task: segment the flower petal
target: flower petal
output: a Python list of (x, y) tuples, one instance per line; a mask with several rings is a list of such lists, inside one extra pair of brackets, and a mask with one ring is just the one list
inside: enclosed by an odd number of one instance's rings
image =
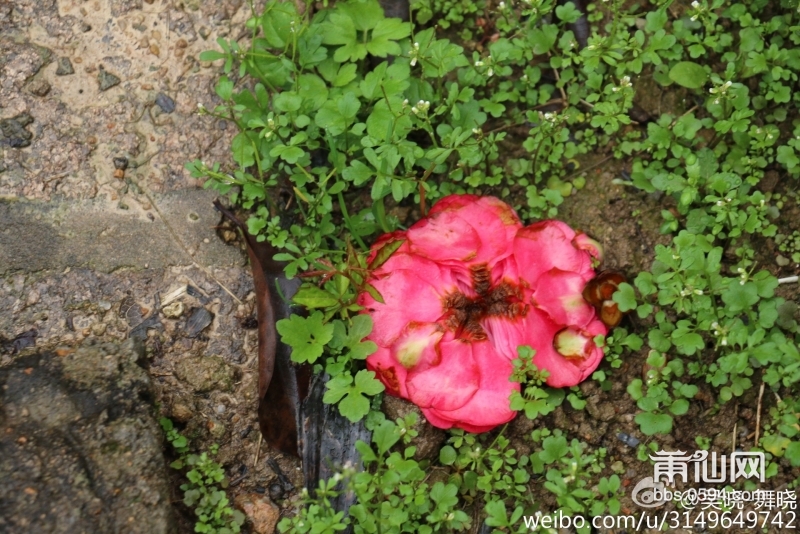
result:
[(526, 281), (532, 286), (536, 284), (542, 274), (555, 267), (565, 271), (581, 273), (593, 272), (589, 253), (576, 248), (571, 242), (576, 233), (563, 222), (554, 220), (539, 222), (521, 229), (517, 232), (514, 244), (514, 256), (517, 263), (520, 278)]
[(584, 357), (564, 357), (551, 345), (538, 348), (533, 361), (539, 369), (546, 369), (550, 374), (546, 382), (550, 387), (569, 387), (574, 386), (586, 379), (599, 365), (604, 355), (602, 347), (598, 347), (593, 340), (594, 336), (608, 333), (604, 324), (598, 320), (594, 320), (584, 330), (571, 330), (570, 335), (581, 341), (580, 346)]
[(443, 329), (436, 324), (424, 324), (412, 322), (408, 324), (404, 332), (391, 347), (393, 358), (407, 370), (424, 370), (439, 364), (440, 356), (438, 345), (443, 336)]
[(481, 372), (473, 358), (473, 344), (457, 340), (444, 341), (424, 351), (418, 367), (411, 369), (408, 374), (407, 385), (410, 400), (422, 408), (430, 408), (434, 407), (438, 410), (455, 410), (464, 406), (476, 393), (482, 385), (480, 380)]
[(573, 244), (577, 249), (587, 251), (598, 263), (603, 261), (603, 249), (599, 242), (590, 237), (586, 233), (578, 232), (572, 240)]
[(368, 369), (375, 372), (377, 377), (386, 387), (387, 393), (403, 398), (408, 398), (408, 391), (406, 387), (407, 370), (397, 363), (392, 354), (391, 350), (387, 348), (379, 346), (377, 351), (367, 358), (366, 363)]
[(438, 212), (435, 216), (419, 221), (408, 230), (409, 250), (414, 253), (437, 262), (467, 262), (475, 259), (481, 246), (479, 235), (472, 226), (452, 211)]
[(533, 296), (536, 306), (546, 311), (555, 322), (562, 325), (569, 325), (581, 328), (587, 325), (595, 316), (595, 311), (583, 298), (582, 292), (591, 275), (587, 276), (579, 273), (566, 271), (554, 268), (541, 275), (537, 283)]
[(395, 253), (381, 268), (374, 272), (370, 282), (379, 292), (385, 304), (381, 304), (366, 292), (360, 294), (357, 301), (373, 318), (374, 327), (369, 339), (384, 347), (391, 346), (410, 322), (425, 323), (433, 323), (439, 320), (443, 313), (442, 298), (456, 289), (456, 283), (449, 271), (424, 258), (416, 257), (409, 254)]
[(513, 391), (519, 391), (519, 384), (509, 380), (514, 365), (506, 358), (498, 354), (489, 342), (471, 343), (474, 361), (480, 370), (480, 380), (479, 387), (473, 396), (463, 407), (449, 411), (438, 405), (429, 410), (422, 410), (431, 423), (442, 428), (458, 427), (471, 432), (482, 432), (487, 431), (514, 418), (516, 412), (510, 409), (510, 396)]
[[(470, 265), (484, 263), (491, 265), (511, 254), (513, 237), (521, 227), (519, 219), (511, 207), (495, 197), (478, 197), (467, 195), (451, 195), (441, 200), (432, 208), (428, 218), (416, 224), (409, 229), (408, 234), (411, 241), (411, 250), (437, 261), (462, 261)], [(461, 235), (462, 239), (457, 239), (454, 235)], [(442, 250), (445, 246), (452, 250)]]

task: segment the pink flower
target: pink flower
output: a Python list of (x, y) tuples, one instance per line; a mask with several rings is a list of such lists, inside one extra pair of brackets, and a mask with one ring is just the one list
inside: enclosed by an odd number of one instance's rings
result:
[(390, 393), (416, 403), (431, 423), (440, 428), (456, 427), (480, 433), (512, 419), (516, 413), (510, 409), (509, 397), (520, 385), (509, 380), (519, 345), (528, 345), (537, 351), (532, 362), (551, 373), (546, 383), (554, 387), (575, 386), (595, 370), (604, 354), (593, 338), (608, 331), (581, 294), (588, 281), (595, 276), (593, 261), (601, 259), (599, 244), (560, 221), (542, 221), (524, 228), (513, 209), (497, 198), (455, 194), (440, 200), (425, 217), (406, 231), (383, 235), (373, 247), (372, 258), (384, 246), (396, 240), (405, 240), (393, 255), (372, 273), (371, 284), (381, 293), (382, 304), (364, 291), (358, 301), (373, 318), (374, 328), (369, 338), (380, 348), (366, 360), (368, 368), (374, 371)]

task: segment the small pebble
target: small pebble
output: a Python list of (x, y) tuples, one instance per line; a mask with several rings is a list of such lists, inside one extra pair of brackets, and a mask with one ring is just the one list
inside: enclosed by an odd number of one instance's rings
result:
[(194, 308), (191, 313), (191, 314), (187, 320), (185, 328), (187, 337), (192, 338), (196, 337), (201, 332), (210, 325), (213, 320), (213, 314), (204, 308)]
[(184, 304), (180, 301), (176, 301), (166, 306), (162, 309), (163, 314), (168, 318), (174, 319), (178, 318), (183, 315), (185, 308)]
[(28, 86), (28, 91), (32, 94), (36, 96), (43, 97), (50, 91), (51, 87), (47, 81), (43, 79), (36, 79), (31, 82)]
[(98, 337), (102, 336), (106, 331), (108, 326), (104, 323), (95, 323), (91, 328), (91, 330), (92, 334)]
[(281, 484), (274, 483), (269, 486), (269, 496), (272, 501), (277, 501), (283, 498), (284, 494), (284, 490)]
[(782, 267), (786, 266), (790, 264), (790, 260), (782, 255), (779, 254), (776, 258), (776, 261), (777, 265)]
[(261, 494), (267, 493), (265, 488), (261, 486), (257, 486), (256, 488), (255, 486), (255, 492)]
[(117, 85), (121, 82), (120, 78), (113, 74), (108, 72), (101, 66), (97, 77), (99, 85), (100, 91), (105, 91)]
[(57, 69), (55, 73), (57, 76), (61, 76), (70, 75), (74, 73), (74, 69), (71, 62), (69, 58), (65, 57), (60, 57), (57, 62)]
[(149, 50), (151, 54), (156, 56), (160, 56), (160, 49), (156, 44), (152, 44), (149, 46)]
[(161, 109), (165, 113), (172, 113), (175, 109), (175, 104), (174, 100), (170, 97), (163, 93), (159, 93), (156, 98), (155, 102)]
[(127, 169), (129, 162), (127, 158), (125, 157), (114, 157), (113, 160), (112, 159), (115, 169), (123, 170), (123, 171)]
[(625, 433), (617, 433), (617, 438), (628, 446), (631, 447), (637, 447), (640, 442), (638, 439)]
[(225, 425), (220, 422), (213, 419), (209, 419), (207, 423), (207, 427), (210, 433), (213, 437), (218, 439), (224, 435), (225, 431)]

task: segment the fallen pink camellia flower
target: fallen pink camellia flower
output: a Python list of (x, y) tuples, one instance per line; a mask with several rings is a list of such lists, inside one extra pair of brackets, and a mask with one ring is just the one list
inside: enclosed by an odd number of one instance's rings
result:
[(373, 318), (374, 329), (368, 338), (378, 344), (378, 350), (367, 359), (367, 367), (375, 372), (389, 393), (417, 404), (434, 427), (447, 428), (456, 427), (473, 432), (484, 432), (511, 420), (517, 413), (510, 409), (509, 396), (521, 386), (509, 380), (519, 345), (535, 348), (534, 365), (549, 372), (548, 385), (555, 387), (575, 386), (586, 378), (598, 367), (604, 351), (594, 343), (594, 336), (607, 333), (607, 328), (598, 318), (594, 308), (581, 297), (584, 287), (595, 275), (593, 260), (601, 260), (600, 246), (583, 233), (578, 233), (561, 221), (547, 220), (524, 227), (512, 208), (497, 198), (453, 194), (438, 201), (427, 216), (406, 230), (384, 235), (373, 245), (371, 259), (385, 246), (400, 239), (404, 241), (385, 263), (373, 271), (370, 281), (385, 302), (381, 303), (364, 291), (357, 300)]

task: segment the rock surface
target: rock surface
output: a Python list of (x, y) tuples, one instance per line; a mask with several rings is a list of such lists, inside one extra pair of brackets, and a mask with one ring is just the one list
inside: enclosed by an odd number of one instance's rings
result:
[(122, 344), (88, 342), (77, 348), (23, 355), (0, 369), (0, 478), (0, 532), (72, 533), (99, 534), (118, 532), (150, 534), (173, 533), (176, 528), (171, 505), (166, 463), (162, 453), (162, 433), (153, 415), (154, 390), (148, 374), (136, 363), (143, 357), (143, 348), (129, 341)]
[(254, 534), (270, 534), (274, 531), (280, 516), (280, 509), (267, 497), (256, 493), (254, 494), (243, 494), (238, 496), (235, 500), (235, 505), (243, 511), (252, 527)]

